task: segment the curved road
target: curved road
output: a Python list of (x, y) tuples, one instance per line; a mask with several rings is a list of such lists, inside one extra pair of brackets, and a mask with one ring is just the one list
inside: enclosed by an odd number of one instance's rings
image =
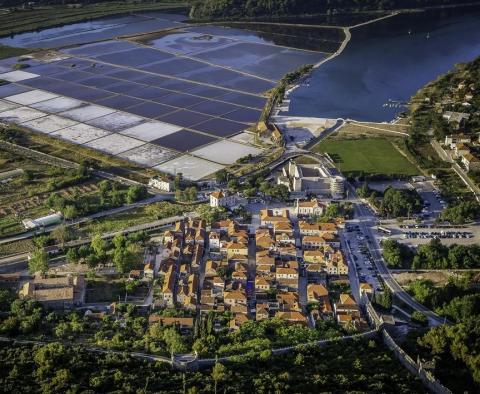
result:
[(429, 321), (430, 325), (434, 326), (446, 323), (449, 323), (445, 318), (441, 317), (423, 305), (418, 302), (403, 289), (394, 278), (387, 267), (383, 258), (380, 247), (374, 234), (371, 228), (376, 225), (377, 218), (367, 210), (363, 203), (359, 202), (355, 202), (355, 213), (364, 234), (368, 235), (367, 241), (373, 259), (378, 271), (384, 282), (392, 292), (396, 298), (400, 300), (413, 309), (421, 312), (426, 315)]

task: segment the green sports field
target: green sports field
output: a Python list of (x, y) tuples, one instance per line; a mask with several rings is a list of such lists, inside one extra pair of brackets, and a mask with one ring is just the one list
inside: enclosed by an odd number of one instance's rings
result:
[(345, 174), (358, 174), (362, 172), (366, 174), (407, 175), (414, 175), (418, 174), (417, 168), (413, 165), (402, 155), (396, 149), (389, 140), (378, 138), (365, 138), (367, 139), (349, 140), (339, 140), (327, 139), (314, 147), (315, 151), (328, 153), (332, 158), (340, 170)]

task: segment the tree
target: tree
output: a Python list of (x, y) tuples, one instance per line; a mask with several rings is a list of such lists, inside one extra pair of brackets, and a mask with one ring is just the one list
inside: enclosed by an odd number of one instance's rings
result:
[(374, 302), (382, 308), (386, 310), (388, 310), (392, 307), (393, 297), (392, 293), (388, 287), (385, 287), (384, 291), (382, 292), (376, 292)]
[(411, 317), (412, 321), (417, 323), (423, 326), (428, 325), (428, 320), (426, 316), (426, 315), (419, 311), (414, 311), (411, 315)]
[(64, 225), (66, 224), (62, 224), (58, 226), (52, 231), (51, 235), (56, 242), (63, 248), (66, 242), (70, 240), (72, 235), (71, 229)]
[(14, 294), (11, 291), (7, 290), (1, 290), (0, 288), (0, 311), (8, 311), (12, 302), (15, 298)]
[(390, 239), (382, 240), (383, 255), (389, 267), (396, 268), (408, 268), (411, 266), (414, 254), (411, 249), (407, 246), (398, 242), (398, 241)]
[(66, 254), (66, 259), (68, 263), (76, 263), (79, 261), (79, 257), (78, 250), (75, 248), (69, 248)]
[(78, 216), (78, 212), (77, 208), (73, 205), (67, 205), (63, 210), (63, 214), (66, 220), (67, 219), (71, 219)]
[(390, 187), (385, 190), (379, 209), (382, 215), (395, 218), (397, 217), (406, 216), (410, 217), (412, 214), (420, 212), (422, 208), (422, 200), (419, 194), (414, 190), (395, 189), (395, 188)]
[(227, 371), (226, 367), (222, 364), (217, 362), (214, 366), (212, 370), (212, 377), (215, 383), (214, 390), (215, 394), (217, 394), (217, 388), (218, 382), (219, 382), (223, 381), (226, 377), (227, 375)]
[(196, 211), (199, 216), (203, 219), (207, 221), (207, 223), (212, 223), (222, 219), (226, 218), (226, 209), (222, 207), (216, 208), (218, 207), (211, 207), (208, 205), (202, 205), (198, 207)]
[(183, 181), (183, 174), (181, 173), (177, 173), (174, 179), (174, 189), (176, 190), (180, 189)]
[(137, 255), (133, 253), (125, 248), (116, 248), (114, 251), (113, 262), (118, 272), (123, 273), (130, 271), (135, 263)]
[(100, 234), (95, 234), (97, 235), (94, 235), (91, 242), (91, 246), (92, 248), (99, 258), (103, 258), (104, 257), (106, 253), (107, 247), (106, 241), (102, 238)]
[(34, 274), (38, 272), (45, 273), (49, 268), (49, 259), (47, 254), (44, 249), (38, 249), (32, 253), (28, 262), (28, 267), (30, 274)]
[(127, 240), (127, 239), (125, 236), (125, 235), (119, 233), (114, 236), (113, 241), (112, 241), (115, 248), (116, 249), (122, 248), (125, 247)]
[(215, 178), (218, 183), (223, 183), (227, 181), (228, 179), (228, 173), (225, 169), (221, 169), (215, 173)]
[(124, 195), (121, 191), (113, 189), (110, 193), (111, 204), (114, 206), (119, 206), (123, 204), (125, 202)]
[(444, 210), (441, 214), (441, 218), (442, 220), (457, 224), (460, 224), (476, 220), (480, 215), (480, 206), (478, 203), (471, 201), (465, 202), (459, 202), (458, 204), (450, 206)]
[(145, 186), (133, 185), (128, 188), (126, 196), (126, 202), (129, 204), (139, 201), (145, 198), (148, 194), (147, 190)]
[(38, 248), (42, 248), (47, 245), (50, 241), (50, 237), (46, 235), (41, 235), (34, 237), (33, 240), (34, 245)]
[(183, 340), (182, 336), (173, 326), (164, 330), (163, 334), (163, 338), (171, 354), (172, 353), (184, 353), (188, 351), (188, 349)]
[(341, 212), (340, 207), (338, 203), (330, 203), (327, 207), (325, 211), (325, 216), (328, 218), (332, 219), (341, 216)]
[(90, 176), (90, 173), (89, 164), (87, 161), (83, 160), (79, 165), (79, 166), (77, 169), (77, 176), (82, 178)]

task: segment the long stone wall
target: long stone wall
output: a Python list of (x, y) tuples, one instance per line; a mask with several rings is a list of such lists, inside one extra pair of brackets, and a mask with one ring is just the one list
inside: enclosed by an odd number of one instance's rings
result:
[(383, 341), (388, 348), (393, 351), (395, 355), (402, 365), (406, 368), (413, 374), (420, 378), (424, 385), (432, 392), (436, 394), (453, 394), (450, 390), (444, 386), (429, 372), (423, 369), (421, 365), (417, 364), (410, 356), (403, 351), (385, 329), (383, 329), (382, 332)]
[[(330, 339), (322, 340), (309, 343), (305, 343), (281, 348), (273, 349), (272, 352), (273, 355), (279, 355), (286, 354), (292, 351), (298, 350), (307, 347), (323, 347), (329, 344), (336, 343), (344, 342), (358, 338), (365, 339), (377, 337), (379, 330), (375, 329), (359, 334), (357, 334)], [(199, 369), (206, 368), (210, 367), (214, 365), (218, 362), (223, 363), (227, 363), (232, 361), (237, 358), (246, 356), (246, 354), (240, 354), (220, 358), (200, 359), (195, 360), (196, 366)]]

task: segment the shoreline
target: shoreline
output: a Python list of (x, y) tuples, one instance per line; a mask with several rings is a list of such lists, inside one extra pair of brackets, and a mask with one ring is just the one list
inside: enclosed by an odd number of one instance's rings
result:
[[(319, 63), (314, 64), (312, 70), (306, 75), (301, 78), (297, 83), (293, 85), (286, 91), (282, 101), (288, 100), (291, 93), (301, 86), (304, 80), (309, 78), (313, 71), (321, 66), (327, 62), (337, 57), (342, 54), (345, 49), (352, 38), (351, 29), (353, 29), (377, 22), (382, 20), (396, 16), (400, 14), (405, 11), (395, 11), (389, 14), (362, 23), (350, 26), (344, 27), (336, 27), (343, 30), (345, 37), (340, 46), (334, 53), (318, 62)], [(273, 116), (277, 116), (281, 109), (277, 104), (272, 112)]]

